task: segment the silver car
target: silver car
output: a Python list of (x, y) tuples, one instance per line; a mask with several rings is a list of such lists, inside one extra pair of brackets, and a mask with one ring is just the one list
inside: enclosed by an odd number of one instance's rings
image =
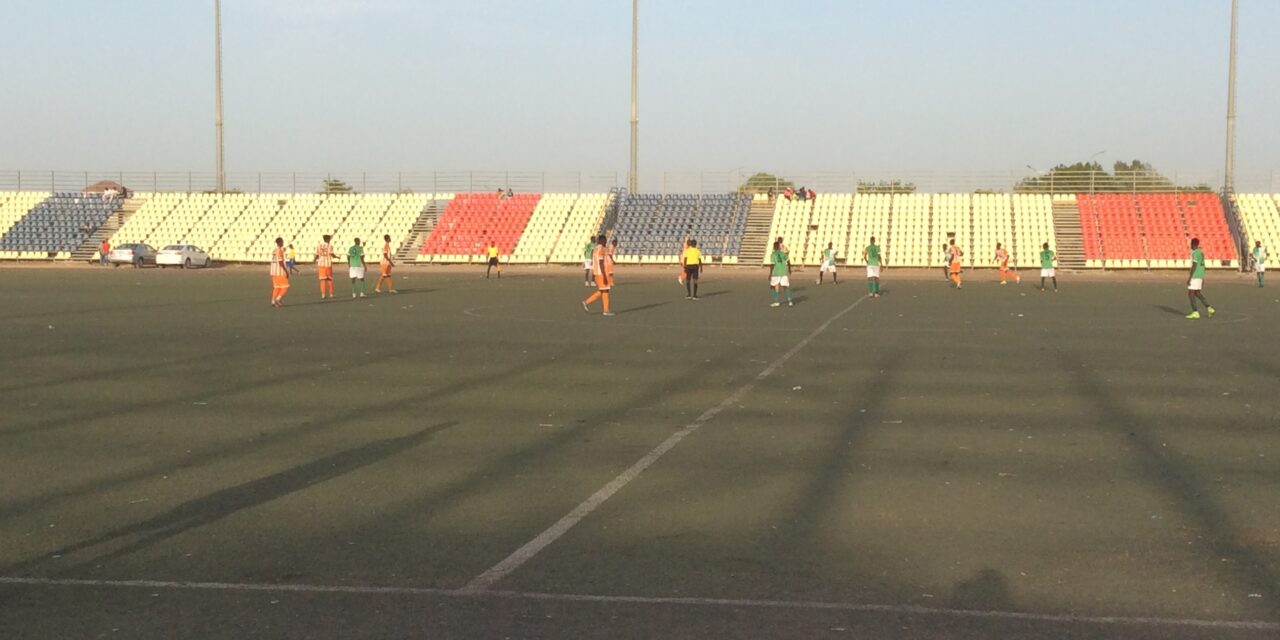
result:
[(116, 267), (126, 264), (131, 264), (136, 268), (144, 267), (148, 263), (156, 265), (156, 252), (154, 248), (144, 243), (131, 243), (113, 247), (108, 254), (108, 261)]
[(155, 261), (159, 267), (177, 266), (187, 268), (198, 266), (208, 268), (211, 264), (211, 260), (208, 254), (195, 245), (180, 245), (176, 244), (166, 246), (156, 254)]

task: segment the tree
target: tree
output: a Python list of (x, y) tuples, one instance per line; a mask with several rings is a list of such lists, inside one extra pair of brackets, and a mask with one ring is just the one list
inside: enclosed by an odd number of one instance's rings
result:
[(347, 194), (354, 193), (354, 189), (342, 180), (336, 179), (327, 179), (323, 181), (323, 187), (321, 193), (331, 194), (338, 193), (343, 193)]
[(738, 193), (748, 193), (752, 194), (765, 193), (772, 189), (776, 193), (790, 187), (794, 188), (795, 184), (791, 181), (765, 172), (758, 172), (747, 179), (738, 189)]
[(1157, 170), (1152, 164), (1135, 159), (1131, 162), (1115, 162), (1110, 173), (1096, 162), (1076, 163), (1069, 165), (1059, 164), (1047, 172), (1021, 180), (1014, 188), (1014, 192), (1061, 193), (1141, 193), (1187, 191), (1209, 191), (1208, 185), (1201, 184), (1180, 186)]

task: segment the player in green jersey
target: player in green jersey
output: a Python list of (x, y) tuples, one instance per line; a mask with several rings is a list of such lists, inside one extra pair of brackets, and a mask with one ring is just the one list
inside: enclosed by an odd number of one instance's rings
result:
[(829, 242), (827, 247), (823, 251), (821, 264), (819, 270), (819, 277), (817, 281), (817, 285), (822, 285), (825, 273), (831, 273), (833, 284), (838, 284), (838, 276), (836, 266), (836, 255), (833, 247), (833, 243)]
[(771, 272), (770, 283), (772, 300), (771, 307), (780, 307), (779, 296), (784, 292), (788, 306), (794, 306), (790, 287), (789, 276), (791, 269), (789, 254), (786, 250), (781, 238), (774, 242), (769, 265)]
[(1042, 245), (1042, 251), (1040, 252), (1041, 270), (1041, 281), (1039, 289), (1042, 292), (1046, 291), (1045, 285), (1047, 279), (1051, 279), (1055, 294), (1058, 290), (1058, 284), (1056, 278), (1056, 271), (1055, 264), (1056, 254), (1050, 249), (1050, 245), (1047, 242)]
[(1200, 240), (1194, 237), (1191, 241), (1191, 267), (1187, 285), (1189, 300), (1192, 312), (1185, 317), (1189, 319), (1197, 319), (1201, 317), (1196, 304), (1197, 300), (1206, 308), (1207, 314), (1211, 317), (1216, 313), (1214, 308), (1208, 303), (1202, 293), (1204, 276), (1206, 270), (1204, 253), (1200, 248)]
[(872, 236), (863, 253), (863, 259), (866, 264), (866, 268), (868, 283), (868, 290), (870, 297), (876, 298), (880, 297), (880, 277), (883, 260), (880, 247), (876, 243), (876, 238)]

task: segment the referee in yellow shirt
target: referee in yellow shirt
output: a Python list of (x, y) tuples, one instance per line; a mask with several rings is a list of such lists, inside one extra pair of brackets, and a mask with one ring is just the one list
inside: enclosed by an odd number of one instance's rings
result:
[(486, 271), (486, 279), (490, 279), (490, 273), (496, 266), (498, 278), (501, 279), (501, 269), (499, 261), (499, 249), (493, 241), (490, 241), (487, 248), (488, 264)]
[(698, 282), (703, 263), (703, 257), (695, 239), (690, 239), (681, 256), (681, 261), (684, 271), (687, 294), (686, 300), (698, 300)]

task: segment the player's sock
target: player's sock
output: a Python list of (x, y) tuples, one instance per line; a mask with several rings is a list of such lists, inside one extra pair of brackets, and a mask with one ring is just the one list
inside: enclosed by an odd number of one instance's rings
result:
[(875, 293), (879, 294), (881, 291), (881, 284), (879, 279), (877, 279), (873, 282), (875, 282)]
[(1058, 289), (1058, 284), (1056, 280), (1056, 276), (1052, 279), (1053, 287), (1055, 291)]
[(698, 292), (699, 284), (695, 281), (693, 285), (693, 292), (692, 294), (694, 298), (698, 298)]
[(387, 277), (387, 283), (388, 291), (390, 291), (394, 290), (394, 285), (393, 281), (391, 277)]
[(786, 298), (789, 303), (792, 302), (792, 294), (790, 289), (789, 287), (784, 289)]
[(603, 302), (603, 313), (608, 314), (610, 313), (610, 296), (608, 292), (603, 292), (601, 295)]
[(775, 303), (779, 301), (779, 293), (777, 288), (770, 288), (771, 301)]
[(875, 293), (875, 288), (874, 281), (869, 279), (867, 282), (867, 289), (869, 293)]
[(688, 297), (693, 297), (693, 282), (689, 279), (685, 279), (686, 292)]

